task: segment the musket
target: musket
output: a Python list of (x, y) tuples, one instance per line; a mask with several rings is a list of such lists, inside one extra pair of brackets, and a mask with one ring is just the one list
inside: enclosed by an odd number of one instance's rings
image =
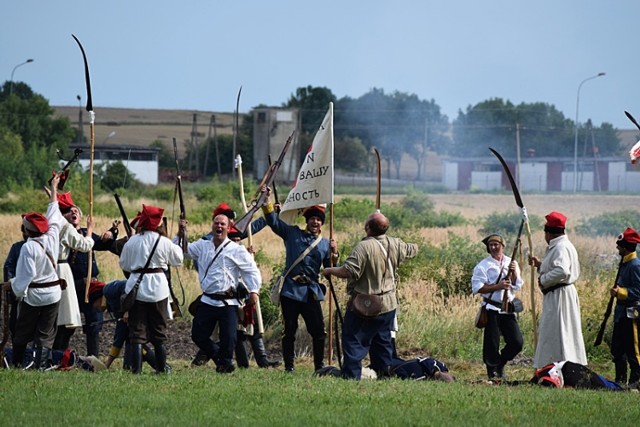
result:
[(602, 343), (606, 327), (607, 322), (611, 314), (615, 298), (614, 296), (610, 296), (606, 309), (603, 320), (601, 324), (595, 341), (594, 346), (598, 346)]
[(132, 229), (121, 201), (119, 195), (116, 191), (116, 193), (114, 193), (114, 197), (121, 215), (122, 217), (125, 230), (126, 233), (129, 238), (132, 236)]
[(235, 224), (236, 229), (242, 233), (245, 233), (252, 220), (253, 216), (256, 212), (267, 200), (267, 192), (260, 191), (263, 186), (271, 186), (275, 178), (276, 173), (281, 165), (287, 151), (293, 140), (295, 134), (295, 130), (286, 141), (277, 161), (271, 165), (266, 171), (258, 187), (258, 190), (246, 214), (238, 221)]
[[(180, 213), (180, 220), (186, 220), (186, 212), (183, 195), (180, 169), (179, 165), (177, 147), (176, 139), (174, 136), (173, 141), (173, 145), (175, 158), (176, 170), (176, 190), (178, 194), (179, 199)], [(182, 253), (187, 253), (188, 242), (187, 231), (185, 227), (179, 235), (179, 244), (184, 252)]]
[[(509, 168), (502, 156), (497, 151), (492, 148), (488, 148), (499, 160), (509, 180), (517, 206), (520, 207), (522, 214), (522, 221), (519, 234), (516, 243), (516, 248), (521, 234), (523, 225), (526, 229), (530, 253), (529, 256), (533, 258), (533, 250), (532, 237), (527, 212), (520, 195), (517, 185)], [(531, 280), (530, 297), (534, 342), (534, 350), (537, 346), (537, 322), (535, 298), (535, 272), (532, 266), (531, 271)], [(514, 250), (514, 257), (516, 252)]]
[[(248, 211), (244, 190), (244, 186), (242, 166), (242, 157), (238, 154), (235, 160), (234, 165), (237, 170), (238, 174), (241, 203), (243, 207), (244, 212), (247, 213)], [(264, 334), (264, 326), (261, 311), (260, 301), (259, 300), (255, 306), (256, 312), (256, 318), (258, 330), (260, 334)], [(253, 244), (251, 228), (250, 225), (247, 229), (248, 244), (250, 248)]]
[[(81, 51), (83, 58), (85, 73), (85, 78), (87, 93), (87, 100), (86, 109), (90, 117), (90, 154), (89, 177), (89, 216), (93, 217), (93, 169), (94, 157), (95, 135), (95, 114), (93, 110), (91, 90), (89, 68), (88, 63), (84, 49), (82, 45), (76, 36), (72, 34), (72, 36), (77, 43)], [(92, 262), (93, 252), (91, 249), (88, 253), (88, 271), (85, 286), (85, 303), (88, 303), (89, 290), (92, 273)]]
[[(57, 186), (58, 190), (62, 191), (65, 184), (69, 174), (69, 169), (72, 163), (77, 160), (79, 156), (83, 151), (81, 148), (75, 148), (73, 157), (65, 163), (60, 172), (61, 173), (60, 180)], [(56, 150), (57, 153), (60, 160), (65, 160), (61, 156), (60, 151)], [(48, 184), (51, 185), (53, 177), (49, 179)]]
[[(174, 317), (183, 317), (181, 305), (178, 301), (177, 297), (174, 292), (172, 284), (172, 280), (171, 267), (167, 265), (167, 270), (165, 271), (168, 283), (170, 294), (170, 306), (173, 313)], [(185, 296), (184, 289), (181, 282), (179, 275), (178, 276), (178, 280), (180, 284), (183, 296), (182, 305), (184, 305)], [(166, 217), (162, 217), (163, 224), (165, 229), (167, 229), (167, 221)]]
[(376, 156), (377, 166), (377, 179), (376, 202), (376, 209), (379, 213), (380, 212), (381, 200), (381, 162), (380, 155), (377, 149), (374, 146), (374, 152)]
[[(275, 177), (272, 184), (273, 194), (274, 192), (275, 205), (278, 206), (279, 206), (279, 199), (276, 184)], [(270, 167), (272, 163), (271, 156), (269, 153), (268, 158), (268, 163)], [(281, 208), (277, 207), (276, 210), (277, 213), (279, 213)]]

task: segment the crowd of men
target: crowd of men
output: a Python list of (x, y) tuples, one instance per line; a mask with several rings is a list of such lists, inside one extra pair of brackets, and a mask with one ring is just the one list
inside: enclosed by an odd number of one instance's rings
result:
[[(140, 374), (145, 360), (156, 373), (167, 373), (167, 323), (172, 317), (172, 293), (168, 270), (190, 258), (194, 263), (202, 293), (189, 309), (193, 315), (191, 338), (200, 351), (191, 364), (200, 366), (211, 360), (222, 375), (249, 365), (244, 341), (250, 339), (257, 365), (263, 368), (277, 367), (281, 361), (268, 359), (263, 341), (259, 292), (263, 280), (253, 255), (254, 249), (240, 243), (247, 236), (234, 227), (235, 213), (227, 204), (220, 204), (213, 212), (210, 233), (181, 246), (180, 241), (187, 236), (188, 220), (180, 220), (178, 234), (171, 240), (163, 222), (164, 209), (145, 204), (130, 225), (136, 232), (122, 245), (117, 242), (117, 226), (101, 234), (95, 234), (93, 218), (87, 216), (85, 228), (80, 225), (82, 211), (74, 204), (70, 193), (58, 193), (59, 175), (55, 175), (47, 192), (50, 201), (45, 214), (30, 212), (22, 215), (22, 240), (13, 245), (5, 261), (3, 292), (11, 296), (12, 367), (46, 370), (52, 366), (52, 351), (65, 351), (76, 328), (84, 328), (88, 355), (99, 356), (99, 335), (105, 309), (118, 321), (105, 365), (109, 367), (124, 349), (124, 367)], [(263, 206), (263, 216), (250, 226), (254, 234), (267, 227), (282, 239), (286, 253), (278, 299), (283, 319), (282, 352), (285, 372), (295, 371), (295, 341), (300, 316), (311, 338), (314, 371), (360, 380), (366, 356), (377, 377), (389, 377), (412, 365), (427, 378), (454, 380), (442, 361), (419, 359), (410, 365), (397, 357), (393, 335), (397, 318), (397, 285), (399, 265), (417, 255), (419, 246), (387, 235), (390, 220), (377, 210), (364, 221), (365, 236), (341, 262), (336, 241), (322, 236), (326, 215), (324, 206), (311, 206), (304, 210), (305, 229), (280, 220), (277, 207), (271, 201), (271, 188), (263, 187), (268, 202)], [(543, 258), (529, 257), (529, 263), (538, 269), (538, 285), (544, 297), (533, 367), (544, 372), (562, 372), (549, 364), (587, 366), (576, 283), (581, 272), (577, 252), (565, 233), (567, 217), (557, 211), (545, 216), (544, 234), (548, 246)], [(504, 253), (506, 239), (495, 232), (481, 240), (489, 254), (474, 267), (470, 290), (482, 297), (483, 325), (483, 357), (489, 381), (499, 382), (506, 377), (505, 366), (520, 353), (525, 342), (517, 320), (522, 303), (515, 295), (523, 286), (519, 264)], [(629, 227), (615, 240), (621, 261), (610, 298), (617, 298), (611, 347), (617, 384), (637, 387), (640, 380), (639, 320), (640, 314), (640, 262), (635, 251), (640, 235)], [(326, 338), (322, 303), (328, 291), (321, 277), (346, 279), (349, 297), (342, 326), (342, 370), (325, 368)], [(93, 250), (113, 251), (126, 278), (102, 283), (95, 258), (87, 255)]]

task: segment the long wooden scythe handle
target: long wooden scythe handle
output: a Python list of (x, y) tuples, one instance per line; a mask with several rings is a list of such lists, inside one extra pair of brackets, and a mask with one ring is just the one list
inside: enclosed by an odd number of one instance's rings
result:
[[(72, 34), (72, 36), (77, 43), (82, 53), (84, 63), (86, 87), (87, 91), (87, 100), (86, 109), (89, 113), (90, 117), (90, 140), (89, 189), (89, 216), (93, 218), (93, 169), (94, 157), (95, 135), (95, 114), (93, 110), (91, 90), (90, 77), (88, 63), (84, 49), (82, 45), (76, 36)], [(85, 290), (85, 303), (89, 302), (88, 298), (90, 285), (92, 274), (93, 250), (88, 251), (88, 266)]]
[[(492, 148), (488, 148), (496, 157), (500, 162), (510, 182), (517, 206), (521, 208), (523, 219), (527, 234), (530, 254), (529, 255), (533, 258), (533, 248), (531, 232), (527, 213), (519, 192), (518, 188), (511, 172), (506, 162), (500, 154)], [(531, 277), (530, 298), (534, 340), (534, 351), (537, 346), (537, 320), (535, 298), (535, 271), (532, 265), (531, 270)]]
[[(235, 169), (237, 169), (239, 183), (240, 197), (242, 206), (245, 214), (248, 212), (248, 207), (246, 203), (246, 199), (245, 195), (244, 186), (242, 164), (242, 159), (239, 153), (235, 160)], [(260, 301), (259, 298), (255, 307), (256, 309), (256, 318), (258, 330), (260, 334), (264, 334), (264, 326), (261, 311)], [(248, 244), (250, 248), (253, 244), (251, 226), (250, 223), (246, 231), (247, 232)]]
[(381, 161), (379, 151), (374, 147), (373, 149), (375, 153), (376, 157), (377, 165), (377, 180), (376, 201), (376, 207), (377, 211), (380, 211), (381, 201)]

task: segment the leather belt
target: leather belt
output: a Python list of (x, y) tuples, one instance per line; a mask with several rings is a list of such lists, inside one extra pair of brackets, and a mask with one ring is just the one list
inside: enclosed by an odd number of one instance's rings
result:
[(164, 270), (161, 268), (141, 268), (143, 269), (138, 269), (133, 271), (132, 273), (142, 273), (146, 274), (157, 273), (164, 273)]
[(542, 289), (541, 290), (543, 294), (544, 295), (545, 295), (558, 289), (568, 286), (572, 285), (568, 283), (560, 283), (550, 287)]

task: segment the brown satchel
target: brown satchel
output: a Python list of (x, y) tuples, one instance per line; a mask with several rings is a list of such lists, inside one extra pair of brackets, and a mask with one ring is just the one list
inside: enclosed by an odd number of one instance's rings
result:
[(351, 300), (351, 307), (355, 314), (364, 318), (371, 318), (380, 315), (382, 311), (382, 296), (374, 294), (365, 294), (355, 293)]
[(485, 305), (482, 305), (479, 310), (476, 316), (475, 321), (475, 326), (480, 329), (481, 329), (485, 328), (488, 322), (488, 313), (487, 309)]

